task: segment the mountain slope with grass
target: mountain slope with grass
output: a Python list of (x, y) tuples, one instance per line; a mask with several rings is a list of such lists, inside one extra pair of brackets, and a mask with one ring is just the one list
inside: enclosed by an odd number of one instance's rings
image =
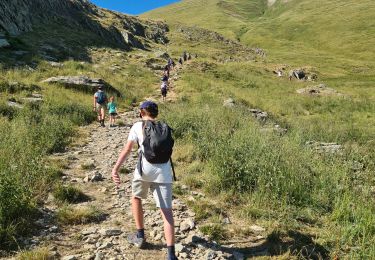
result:
[[(229, 215), (235, 223), (243, 225), (241, 231), (230, 225), (225, 229), (244, 234), (245, 227), (257, 223), (267, 227), (269, 245), (268, 254), (294, 256), (305, 258), (334, 257), (372, 259), (375, 253), (374, 206), (375, 179), (373, 175), (375, 154), (374, 145), (375, 106), (374, 85), (373, 29), (371, 16), (374, 12), (374, 3), (370, 1), (314, 1), (300, 0), (278, 1), (205, 1), (191, 0), (182, 2), (144, 14), (145, 17), (166, 21), (171, 27), (169, 50), (180, 55), (182, 49), (197, 53), (200, 58), (182, 78), (178, 90), (182, 101), (168, 112), (168, 119), (175, 123), (174, 128), (179, 138), (177, 154), (178, 169), (184, 173), (183, 180), (189, 187), (205, 191), (218, 201), (221, 213), (208, 209), (206, 224), (221, 224), (223, 215)], [(226, 44), (231, 41), (254, 50), (261, 48), (266, 53), (248, 60), (234, 55), (239, 52), (235, 44)], [(315, 78), (296, 79), (293, 75), (289, 81), (289, 71), (300, 70)], [(207, 201), (202, 200), (194, 205), (201, 213)], [(211, 38), (214, 32), (222, 35)]]
[(238, 0), (234, 1), (224, 0), (212, 0), (206, 1), (191, 0), (180, 2), (167, 7), (155, 10), (143, 15), (145, 17), (164, 20), (171, 24), (179, 23), (206, 28), (219, 32), (230, 38), (237, 39), (246, 44), (253, 46), (260, 46), (272, 53), (271, 59), (278, 58), (290, 62), (297, 62), (301, 61), (300, 57), (308, 58), (318, 64), (332, 58), (340, 59), (340, 63), (353, 63), (358, 60), (370, 63), (368, 69), (373, 68), (374, 53), (371, 51), (374, 44), (374, 23), (372, 17), (375, 10), (375, 4), (372, 0), (361, 1), (349, 0), (337, 1), (333, 0), (327, 1), (292, 0), (288, 1), (277, 0), (273, 5), (268, 6), (266, 0)]

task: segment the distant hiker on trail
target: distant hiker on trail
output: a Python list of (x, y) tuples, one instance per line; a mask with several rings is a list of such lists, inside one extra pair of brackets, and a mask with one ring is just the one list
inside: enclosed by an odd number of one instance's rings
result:
[(168, 83), (163, 81), (161, 85), (161, 92), (163, 100), (164, 101), (165, 101), (168, 89)]
[(169, 70), (173, 70), (175, 65), (175, 62), (171, 59), (173, 58), (169, 58), (168, 60), (168, 64)]
[(99, 85), (98, 90), (94, 95), (94, 111), (97, 112), (98, 116), (98, 120), (101, 126), (103, 127), (105, 126), (104, 122), (105, 118), (106, 105), (107, 101), (107, 97), (104, 91), (102, 86), (100, 86)]
[(110, 97), (110, 101), (107, 105), (108, 111), (109, 111), (110, 119), (110, 127), (114, 127), (115, 126), (115, 122), (117, 114), (117, 106), (115, 102), (114, 101), (114, 96), (112, 96)]
[(186, 63), (187, 59), (187, 53), (188, 52), (184, 51), (183, 55), (183, 59)]
[(165, 76), (166, 74), (169, 79), (170, 75), (170, 69), (168, 65), (166, 65), (164, 69), (164, 72), (163, 72)]
[(143, 120), (134, 124), (131, 129), (129, 134), (127, 143), (120, 155), (112, 171), (112, 178), (118, 188), (120, 184), (120, 178), (118, 173), (121, 166), (129, 156), (134, 145), (138, 144), (139, 148), (139, 158), (137, 166), (135, 170), (132, 182), (132, 210), (137, 230), (137, 232), (127, 236), (127, 241), (141, 249), (146, 241), (144, 225), (144, 218), (142, 204), (142, 199), (146, 199), (150, 189), (153, 194), (157, 207), (159, 207), (164, 221), (164, 232), (168, 250), (167, 260), (176, 260), (175, 249), (175, 243), (174, 222), (172, 208), (172, 185), (174, 173), (171, 158), (172, 150), (174, 142), (171, 135), (171, 130), (167, 124), (157, 121), (158, 111), (158, 105), (151, 101), (144, 101), (140, 107), (140, 116)]
[(183, 60), (181, 56), (178, 61), (180, 65), (183, 65)]
[(163, 75), (161, 79), (162, 82), (167, 82), (168, 84), (169, 78), (169, 74), (168, 70), (164, 70)]
[(187, 60), (191, 60), (191, 58), (192, 58), (190, 53), (188, 53), (187, 56)]

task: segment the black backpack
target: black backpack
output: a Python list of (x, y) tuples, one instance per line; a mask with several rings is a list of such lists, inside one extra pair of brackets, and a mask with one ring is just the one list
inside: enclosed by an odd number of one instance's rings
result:
[(166, 163), (170, 160), (174, 178), (176, 180), (174, 169), (171, 157), (173, 151), (174, 141), (172, 134), (172, 130), (166, 123), (158, 121), (143, 121), (142, 125), (143, 127), (143, 136), (144, 138), (143, 143), (144, 151), (140, 153), (139, 164), (139, 169), (142, 176), (142, 166), (141, 164), (142, 160), (142, 156), (145, 156), (146, 160), (151, 163), (156, 164)]

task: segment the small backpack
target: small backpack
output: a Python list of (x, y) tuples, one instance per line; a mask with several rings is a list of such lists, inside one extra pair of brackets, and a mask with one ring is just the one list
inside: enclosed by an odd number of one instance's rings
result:
[(104, 92), (102, 91), (97, 92), (98, 95), (97, 96), (97, 103), (100, 104), (104, 104), (106, 101), (106, 96)]
[(172, 151), (173, 153), (174, 140), (172, 136), (172, 130), (166, 123), (158, 121), (143, 121), (143, 136), (144, 138), (143, 143), (144, 151), (140, 153), (139, 164), (140, 162), (139, 169), (142, 176), (142, 166), (141, 164), (143, 155), (149, 163), (157, 164), (166, 163), (170, 160), (174, 178), (176, 180), (173, 164), (171, 159)]

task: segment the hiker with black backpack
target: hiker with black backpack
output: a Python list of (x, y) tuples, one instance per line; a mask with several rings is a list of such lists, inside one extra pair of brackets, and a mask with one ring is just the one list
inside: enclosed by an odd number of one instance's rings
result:
[(131, 129), (129, 135), (128, 140), (115, 165), (112, 171), (112, 178), (118, 188), (120, 184), (120, 178), (118, 173), (121, 166), (129, 156), (134, 145), (138, 144), (139, 150), (138, 149), (139, 157), (137, 166), (134, 172), (134, 176), (132, 182), (132, 210), (137, 230), (137, 232), (127, 236), (128, 242), (140, 248), (143, 247), (146, 240), (144, 226), (144, 220), (142, 204), (142, 199), (146, 199), (149, 189), (153, 194), (156, 204), (160, 209), (164, 223), (164, 232), (168, 250), (168, 255), (167, 260), (176, 260), (175, 247), (174, 222), (172, 208), (172, 184), (174, 176), (173, 163), (172, 165), (171, 158), (174, 141), (171, 134), (171, 128), (165, 123), (156, 120), (158, 113), (158, 108), (157, 104), (151, 101), (144, 101), (140, 107), (140, 116), (143, 120), (134, 124)]
[(163, 81), (161, 85), (161, 92), (163, 101), (167, 100), (166, 99), (168, 88), (168, 81)]
[(99, 85), (98, 90), (94, 95), (94, 110), (98, 115), (98, 120), (100, 124), (100, 126), (104, 127), (106, 125), (104, 124), (105, 118), (106, 107), (107, 101), (107, 97), (104, 91), (102, 86), (100, 86)]

